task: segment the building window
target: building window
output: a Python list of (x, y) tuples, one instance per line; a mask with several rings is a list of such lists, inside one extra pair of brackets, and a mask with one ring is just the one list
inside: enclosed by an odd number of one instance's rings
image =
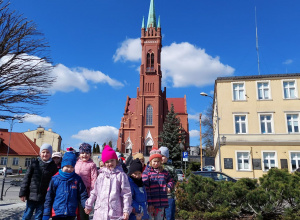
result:
[(150, 151), (152, 150), (152, 146), (146, 146), (146, 156), (150, 156)]
[(287, 125), (288, 133), (299, 133), (299, 114), (287, 114)]
[(237, 169), (240, 170), (250, 170), (250, 153), (248, 152), (237, 152), (237, 166), (238, 164)]
[(153, 111), (153, 109), (151, 105), (149, 105), (147, 106), (146, 115), (146, 125), (152, 125)]
[(273, 133), (272, 128), (272, 115), (268, 115), (270, 114), (266, 115), (260, 115), (260, 122), (261, 132), (262, 134)]
[(276, 163), (275, 152), (263, 152), (264, 169), (264, 171), (268, 171), (269, 169), (274, 168), (276, 167)]
[(149, 72), (154, 72), (154, 53), (150, 51), (150, 52), (147, 53), (147, 58), (146, 71)]
[(258, 99), (261, 100), (270, 99), (270, 93), (269, 82), (259, 82), (257, 83), (258, 93)]
[(295, 81), (285, 81), (283, 82), (284, 98), (287, 99), (292, 99), (297, 97), (296, 94), (296, 88)]
[(1, 164), (0, 165), (6, 165), (7, 163), (7, 157), (1, 157)]
[(233, 100), (245, 100), (245, 88), (244, 83), (233, 83)]
[(233, 116), (235, 117), (235, 133), (238, 134), (243, 134), (247, 133), (246, 124), (246, 115), (237, 115)]
[(13, 158), (13, 164), (11, 165), (18, 166), (19, 164), (19, 158)]
[(300, 152), (291, 152), (291, 165), (292, 171), (296, 171), (299, 167), (300, 169)]
[(29, 167), (31, 164), (32, 159), (30, 158), (26, 158), (25, 161), (25, 167)]

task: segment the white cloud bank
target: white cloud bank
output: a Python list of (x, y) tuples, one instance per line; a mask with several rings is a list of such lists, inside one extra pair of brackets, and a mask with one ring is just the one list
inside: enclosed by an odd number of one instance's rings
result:
[[(181, 43), (173, 43), (169, 46), (164, 46), (162, 49), (161, 60), (163, 76), (163, 84), (170, 84), (174, 87), (183, 87), (194, 86), (198, 87), (210, 84), (212, 84), (217, 77), (233, 75), (235, 69), (227, 65), (221, 63), (219, 57), (213, 57), (207, 54), (204, 49), (199, 48), (187, 42)], [(116, 51), (115, 55), (113, 57), (114, 61), (137, 61), (141, 59), (141, 49), (140, 38), (135, 39), (126, 39)]]
[(288, 65), (293, 63), (293, 60), (292, 59), (288, 59), (284, 61), (283, 64)]
[(77, 133), (78, 134), (72, 135), (72, 138), (78, 139), (82, 141), (83, 142), (87, 142), (92, 143), (96, 142), (100, 145), (101, 145), (105, 142), (108, 144), (109, 141), (112, 141), (113, 146), (116, 146), (118, 137), (118, 131), (120, 131), (116, 128), (111, 126), (101, 126), (97, 127), (94, 127), (87, 130), (82, 130)]
[(200, 131), (196, 130), (190, 130), (189, 133), (190, 137), (199, 137), (200, 133)]
[(23, 122), (31, 123), (37, 125), (41, 125), (42, 127), (46, 127), (50, 125), (51, 121), (51, 118), (47, 116), (46, 117), (38, 116), (40, 115), (25, 114), (23, 117)]
[(70, 92), (75, 90), (76, 89), (83, 91), (81, 92), (86, 92), (88, 91), (90, 87), (89, 82), (96, 83), (106, 83), (110, 85), (111, 87), (116, 88), (120, 88), (124, 86), (123, 83), (111, 78), (107, 75), (99, 71), (90, 70), (82, 67), (73, 68), (69, 68), (65, 66), (62, 64), (57, 64), (52, 71), (52, 74), (56, 77), (57, 77), (56, 81), (53, 85), (52, 90), (53, 92), (57, 91), (66, 92)]

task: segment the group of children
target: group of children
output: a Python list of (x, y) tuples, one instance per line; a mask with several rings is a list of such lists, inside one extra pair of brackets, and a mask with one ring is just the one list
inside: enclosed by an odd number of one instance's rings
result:
[(31, 219), (35, 210), (35, 219), (46, 220), (51, 218), (54, 220), (73, 220), (76, 218), (82, 220), (89, 219), (89, 215), (94, 208), (93, 219), (98, 220), (105, 219), (122, 219), (129, 220), (153, 219), (157, 220), (164, 219), (164, 214), (171, 208), (170, 199), (171, 192), (174, 187), (174, 181), (169, 172), (163, 168), (163, 163), (165, 163), (169, 155), (169, 150), (165, 147), (150, 150), (149, 164), (145, 166), (143, 154), (139, 153), (133, 156), (134, 160), (130, 164), (128, 173), (125, 173), (115, 151), (107, 145), (103, 148), (101, 159), (99, 172), (96, 165), (91, 159), (91, 146), (86, 143), (82, 143), (79, 148), (79, 157), (72, 151), (66, 152), (63, 157), (60, 153), (55, 152), (51, 159), (52, 151), (52, 147), (48, 144), (43, 144), (40, 149), (40, 157), (34, 162), (30, 166), (26, 173), (22, 183), (19, 196), (22, 201), (27, 201), (23, 219)]

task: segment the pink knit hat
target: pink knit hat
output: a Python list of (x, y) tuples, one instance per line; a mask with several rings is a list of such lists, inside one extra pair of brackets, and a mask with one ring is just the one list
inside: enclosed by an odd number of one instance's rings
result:
[(149, 161), (150, 161), (155, 158), (159, 158), (162, 159), (161, 151), (159, 150), (155, 147), (154, 146), (150, 152), (150, 156)]
[(118, 160), (118, 158), (115, 151), (108, 145), (106, 145), (103, 150), (102, 153), (102, 160), (104, 164), (107, 160), (115, 159)]

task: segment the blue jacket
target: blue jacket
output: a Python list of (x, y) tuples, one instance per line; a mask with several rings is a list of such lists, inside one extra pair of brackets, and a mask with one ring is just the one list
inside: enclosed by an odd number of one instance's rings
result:
[(75, 173), (72, 177), (68, 179), (63, 178), (60, 174), (53, 176), (50, 182), (44, 205), (44, 217), (50, 217), (50, 215), (55, 216), (76, 216), (76, 209), (78, 205), (78, 202), (81, 202), (82, 206), (85, 207), (85, 203), (88, 198), (88, 194), (87, 193), (86, 188), (80, 176)]
[(139, 188), (129, 176), (129, 181), (131, 189), (132, 195), (132, 206), (134, 209), (130, 215), (129, 218), (129, 220), (136, 220), (136, 218), (135, 214), (138, 213), (142, 213), (143, 211), (143, 215), (142, 219), (148, 219), (150, 218), (147, 211), (147, 195), (145, 187), (146, 186), (140, 187)]

